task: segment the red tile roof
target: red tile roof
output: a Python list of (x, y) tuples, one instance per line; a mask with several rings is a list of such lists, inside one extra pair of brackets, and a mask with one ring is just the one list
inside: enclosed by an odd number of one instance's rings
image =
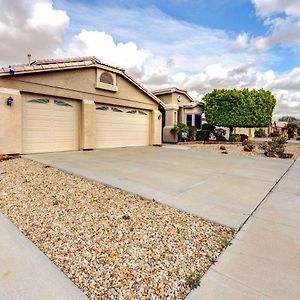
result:
[(174, 87), (169, 87), (171, 88), (166, 88), (154, 90), (151, 91), (153, 94), (157, 96), (160, 95), (170, 94), (175, 92), (180, 93), (186, 95), (191, 102), (190, 104), (185, 105), (185, 107), (194, 107), (198, 105), (203, 105), (205, 104), (201, 101), (197, 101), (192, 98), (188, 93), (186, 90), (181, 89)]
[[(36, 60), (29, 64), (24, 64), (10, 65), (15, 71), (15, 75), (27, 73), (33, 73), (47, 71), (61, 70), (79, 68), (98, 66), (103, 66), (108, 67), (113, 69), (124, 76), (130, 81), (137, 86), (142, 90), (149, 96), (157, 102), (164, 107), (165, 105), (161, 100), (136, 81), (130, 76), (125, 72), (125, 69), (117, 67), (104, 63), (95, 56), (89, 56), (85, 57), (81, 57), (58, 59), (50, 59)], [(0, 67), (0, 76), (11, 76), (9, 73), (9, 68), (5, 67)]]

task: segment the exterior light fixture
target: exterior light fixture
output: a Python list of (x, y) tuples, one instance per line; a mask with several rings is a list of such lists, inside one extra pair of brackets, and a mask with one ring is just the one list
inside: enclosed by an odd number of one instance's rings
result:
[(13, 102), (13, 98), (11, 96), (6, 99), (6, 103), (8, 106), (12, 106)]

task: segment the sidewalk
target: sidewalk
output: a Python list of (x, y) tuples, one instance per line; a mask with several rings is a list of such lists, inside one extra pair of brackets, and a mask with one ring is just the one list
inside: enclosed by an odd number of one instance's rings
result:
[(202, 279), (202, 285), (188, 296), (186, 300), (241, 300), (254, 299), (265, 300), (269, 299), (282, 300), (300, 300), (300, 294), (300, 180), (300, 161), (299, 158), (274, 189), (265, 201), (248, 221), (237, 235), (232, 244), (221, 256), (218, 261), (207, 273)]
[(88, 298), (44, 255), (44, 254), (36, 248), (34, 244), (27, 239), (4, 215), (0, 213), (0, 299), (3, 300), (77, 300), (85, 300)]

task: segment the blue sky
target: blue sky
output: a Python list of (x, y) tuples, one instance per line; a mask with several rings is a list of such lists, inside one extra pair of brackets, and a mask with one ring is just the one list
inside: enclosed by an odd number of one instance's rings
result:
[[(170, 17), (176, 20), (212, 29), (225, 31), (230, 37), (234, 37), (239, 34), (246, 33), (253, 37), (267, 34), (271, 27), (264, 25), (265, 18), (258, 16), (255, 6), (251, 0), (238, 0), (234, 1), (230, 0), (192, 0), (154, 1), (150, 0), (140, 1), (141, 0), (127, 1), (118, 0), (112, 1), (104, 0), (100, 1), (92, 0), (82, 0), (78, 1), (62, 0), (56, 0), (53, 7), (67, 11), (70, 18), (71, 25), (67, 33), (67, 37), (71, 37), (76, 34), (83, 28), (89, 30), (100, 30), (112, 35), (116, 42), (127, 42), (129, 38), (141, 47), (148, 44), (146, 35), (142, 40), (139, 36), (132, 35), (128, 36), (119, 29), (125, 29), (131, 26), (123, 18), (119, 21), (113, 20), (104, 22), (98, 17), (96, 12), (103, 9), (106, 10), (121, 9), (125, 11), (129, 11), (153, 9)], [(280, 73), (290, 70), (291, 68), (300, 63), (299, 55), (293, 49), (281, 47), (280, 45), (276, 45), (268, 51), (275, 59), (270, 62), (274, 70)], [(272, 17), (285, 16), (285, 12), (276, 12)], [(269, 67), (268, 61), (263, 67)], [(163, 39), (168, 39), (168, 37), (163, 37)]]
[(104, 62), (124, 68), (141, 83), (149, 89), (173, 86), (185, 89), (196, 99), (200, 99), (208, 92), (215, 88), (263, 88), (271, 90), (277, 99), (275, 117), (288, 114), (300, 117), (300, 0), (175, 0), (171, 1), (145, 0), (113, 0), (91, 1), (80, 0), (76, 1), (66, 0), (0, 0), (0, 37), (4, 42), (0, 48), (0, 65), (23, 62), (26, 58), (26, 53), (30, 52), (34, 58), (61, 57), (95, 55)]

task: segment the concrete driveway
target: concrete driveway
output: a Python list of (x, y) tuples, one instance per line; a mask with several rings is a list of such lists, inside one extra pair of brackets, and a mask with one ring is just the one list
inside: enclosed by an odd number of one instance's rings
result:
[(209, 220), (238, 229), (291, 165), (292, 161), (288, 160), (279, 160), (264, 158), (240, 157), (215, 153), (209, 153), (186, 150), (156, 147), (131, 147), (125, 148), (104, 149), (86, 152), (73, 152), (27, 155), (26, 158), (34, 160), (68, 172), (134, 193), (148, 199), (152, 199)]

